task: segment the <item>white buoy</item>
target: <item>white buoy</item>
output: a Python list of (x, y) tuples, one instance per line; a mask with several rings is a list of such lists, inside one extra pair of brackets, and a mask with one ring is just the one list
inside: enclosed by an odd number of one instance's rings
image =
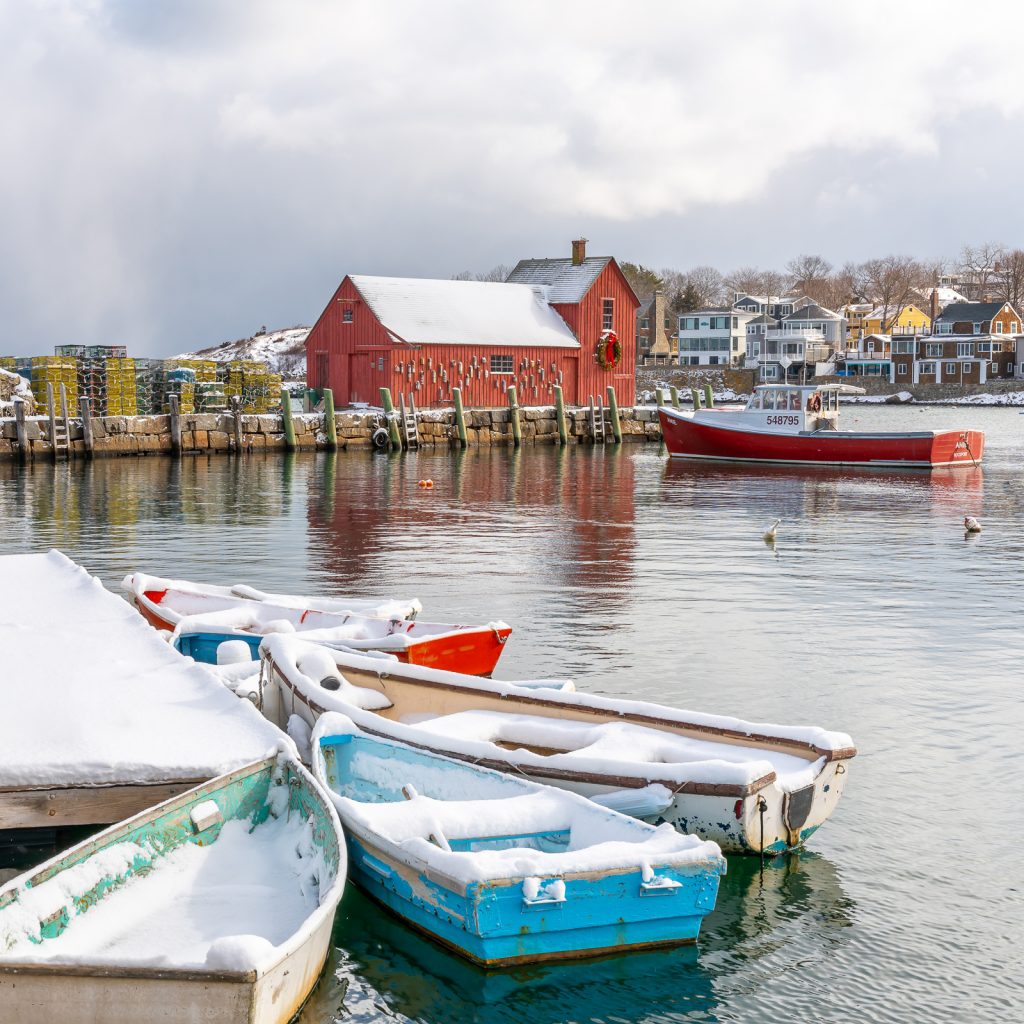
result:
[(249, 643), (243, 640), (228, 640), (219, 644), (216, 652), (217, 666), (245, 663), (254, 661)]
[(982, 527), (979, 520), (972, 516), (966, 516), (964, 519), (964, 527), (966, 532), (971, 533), (978, 533), (982, 532)]
[(771, 527), (764, 533), (763, 538), (766, 543), (774, 543), (777, 536), (777, 528), (782, 520), (780, 519), (776, 519)]

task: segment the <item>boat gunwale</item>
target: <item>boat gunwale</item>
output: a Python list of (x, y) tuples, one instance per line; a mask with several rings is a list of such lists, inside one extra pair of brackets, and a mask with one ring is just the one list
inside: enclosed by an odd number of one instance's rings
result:
[[(634, 711), (624, 712), (561, 700), (527, 694), (504, 694), (496, 694), (501, 700), (548, 707), (571, 707), (575, 710), (594, 715), (618, 715), (649, 724), (658, 724), (665, 721), (699, 732), (748, 741), (750, 740), (797, 748), (815, 753), (812, 761), (825, 756), (826, 761), (843, 760), (856, 756), (856, 747), (830, 748), (822, 747), (807, 741), (761, 733), (749, 733), (727, 728), (682, 720), (676, 721)], [(375, 669), (378, 678), (382, 683), (389, 677), (395, 677), (401, 681), (445, 691), (473, 694), (479, 693), (481, 688), (420, 678), (401, 671), (402, 663), (395, 663), (396, 671)], [(272, 671), (281, 668), (270, 653), (263, 655)], [(515, 687), (515, 681), (490, 680)], [(631, 703), (626, 697), (619, 703)], [(679, 710), (666, 706), (667, 711)]]
[[(528, 769), (543, 773), (544, 777), (624, 788), (640, 789), (657, 782), (667, 788), (675, 795), (683, 794), (746, 798), (773, 784), (778, 778), (774, 771), (745, 784), (731, 783), (704, 783), (691, 780), (680, 783), (674, 780), (659, 781), (652, 775), (642, 777), (626, 775), (602, 774), (553, 766), (529, 764)], [(797, 740), (783, 740), (759, 734), (749, 734), (707, 726), (692, 725), (695, 730), (742, 739), (793, 744), (804, 750), (810, 749), (827, 762), (846, 760), (856, 756), (856, 748), (852, 747), (826, 750)], [(272, 674), (276, 673), (289, 690), (318, 715), (331, 712), (299, 688), (269, 653), (263, 655)], [(480, 758), (446, 749), (443, 755), (500, 771), (507, 771), (510, 766), (521, 773), (524, 769), (514, 759)], [(400, 672), (377, 673), (382, 682), (385, 676), (396, 676), (412, 683), (472, 694), (478, 693), (477, 689), (405, 676)], [(567, 706), (562, 702), (541, 698), (533, 698), (524, 703), (557, 708)], [(572, 704), (573, 709), (596, 715), (613, 714), (602, 709)], [(665, 720), (637, 713), (633, 718), (646, 724), (660, 725)], [(390, 739), (388, 732), (360, 724), (360, 728), (368, 734)], [(407, 745), (430, 752), (438, 749), (428, 744), (402, 739)], [(501, 700), (524, 701), (523, 696), (500, 694)], [(690, 727), (688, 722), (673, 723)]]

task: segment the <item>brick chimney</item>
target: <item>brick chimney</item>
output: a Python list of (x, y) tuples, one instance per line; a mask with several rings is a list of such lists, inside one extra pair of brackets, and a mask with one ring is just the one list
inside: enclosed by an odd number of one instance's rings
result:
[(581, 265), (584, 261), (586, 257), (586, 247), (587, 239), (580, 238), (572, 241), (572, 261), (573, 265)]

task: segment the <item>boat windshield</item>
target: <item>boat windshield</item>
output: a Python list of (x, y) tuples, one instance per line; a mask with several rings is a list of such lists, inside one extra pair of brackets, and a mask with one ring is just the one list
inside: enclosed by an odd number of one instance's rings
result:
[(772, 389), (755, 392), (750, 401), (747, 408), (752, 410), (793, 411), (802, 411), (802, 395), (800, 389)]

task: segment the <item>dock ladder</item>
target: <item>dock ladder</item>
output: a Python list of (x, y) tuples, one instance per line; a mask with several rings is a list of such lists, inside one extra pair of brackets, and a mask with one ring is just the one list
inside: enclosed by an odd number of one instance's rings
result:
[(60, 410), (58, 415), (54, 408), (55, 400), (53, 383), (47, 382), (47, 394), (49, 421), (49, 431), (52, 454), (55, 461), (60, 457), (68, 458), (71, 452), (70, 433), (66, 387), (64, 383), (60, 383)]
[(594, 444), (600, 443), (605, 445), (606, 441), (605, 412), (603, 399), (599, 394), (596, 407), (593, 395), (589, 397), (589, 404), (591, 435)]
[(413, 394), (410, 393), (407, 408), (404, 395), (399, 394), (400, 427), (403, 446), (407, 449), (418, 449), (418, 430), (415, 404)]

